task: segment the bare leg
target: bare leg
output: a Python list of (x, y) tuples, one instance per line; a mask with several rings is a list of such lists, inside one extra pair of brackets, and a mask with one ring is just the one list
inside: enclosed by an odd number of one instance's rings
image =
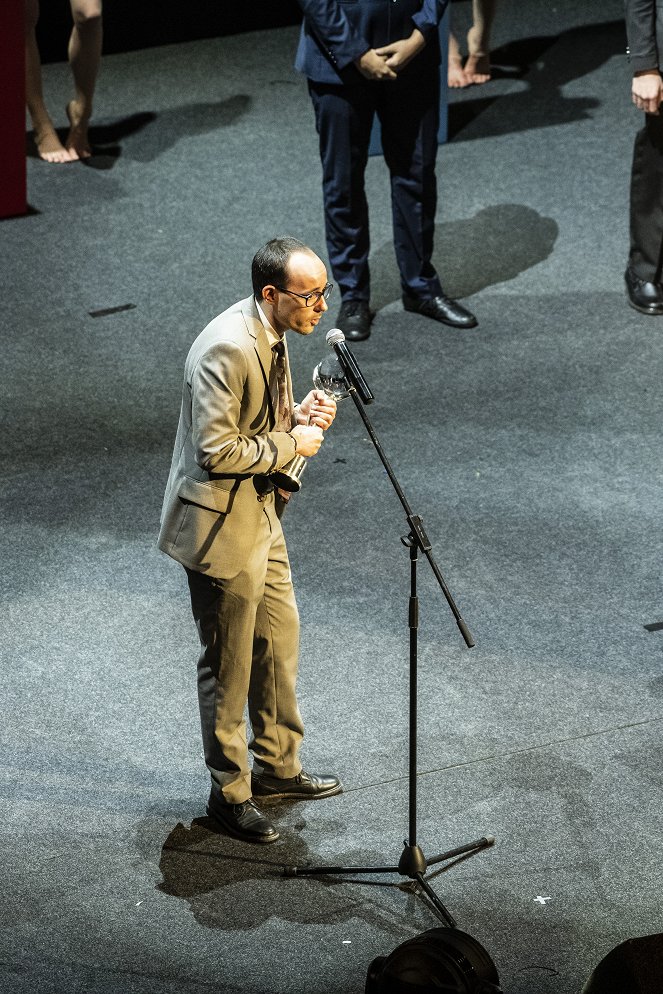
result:
[(451, 31), (449, 33), (448, 56), (448, 86), (452, 88), (462, 88), (468, 85), (470, 81), (467, 77), (463, 68), (462, 59), (457, 40)]
[(101, 0), (71, 0), (71, 7), (74, 24), (70, 38), (68, 50), (69, 60), (74, 79), (75, 97), (67, 105), (67, 113), (70, 123), (70, 130), (66, 142), (66, 148), (73, 159), (86, 158), (92, 154), (88, 138), (88, 124), (92, 111), (94, 91), (101, 57), (102, 39)]
[(34, 131), (34, 141), (40, 157), (47, 162), (58, 163), (70, 161), (70, 155), (60, 142), (45, 106), (43, 95), (40, 57), (36, 40), (35, 29), (39, 14), (38, 0), (25, 0), (26, 75), (26, 101)]
[(465, 72), (469, 82), (476, 84), (486, 83), (491, 77), (490, 66), (490, 34), (495, 12), (496, 0), (473, 0), (473, 24), (467, 35), (469, 55), (465, 68)]

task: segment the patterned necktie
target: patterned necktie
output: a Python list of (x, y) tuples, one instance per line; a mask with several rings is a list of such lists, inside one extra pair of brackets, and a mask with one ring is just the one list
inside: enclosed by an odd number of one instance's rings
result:
[(276, 415), (275, 430), (286, 432), (292, 428), (292, 414), (289, 402), (287, 387), (285, 344), (281, 341), (275, 344), (272, 348), (276, 373), (276, 398), (275, 411)]

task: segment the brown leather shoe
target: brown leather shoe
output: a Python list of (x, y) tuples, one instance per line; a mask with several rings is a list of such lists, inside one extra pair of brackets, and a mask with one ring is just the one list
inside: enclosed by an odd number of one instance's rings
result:
[(255, 843), (271, 843), (277, 841), (280, 837), (278, 831), (260, 810), (251, 798), (239, 804), (229, 804), (219, 801), (215, 794), (210, 794), (207, 810), (208, 815), (228, 834), (243, 841)]
[(264, 801), (271, 799), (284, 799), (301, 800), (323, 798), (342, 793), (343, 787), (338, 777), (331, 775), (318, 775), (308, 773), (302, 770), (297, 776), (285, 779), (275, 777), (266, 773), (252, 773), (252, 792)]

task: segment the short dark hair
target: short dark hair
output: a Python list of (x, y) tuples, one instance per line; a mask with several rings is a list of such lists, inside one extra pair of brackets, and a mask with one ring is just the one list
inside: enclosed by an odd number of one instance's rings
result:
[(291, 255), (297, 252), (304, 252), (310, 254), (314, 254), (311, 249), (299, 240), (289, 235), (272, 239), (261, 248), (255, 255), (252, 261), (252, 284), (255, 297), (260, 301), (263, 288), (268, 285), (286, 285), (288, 274), (288, 265)]

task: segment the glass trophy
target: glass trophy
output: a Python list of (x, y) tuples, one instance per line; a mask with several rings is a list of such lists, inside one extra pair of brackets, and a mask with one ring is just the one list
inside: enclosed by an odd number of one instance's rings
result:
[(349, 389), (340, 363), (336, 355), (332, 354), (324, 358), (315, 368), (313, 374), (313, 380), (315, 387), (337, 401), (349, 396)]
[[(313, 382), (316, 389), (323, 391), (327, 396), (337, 401), (349, 396), (349, 389), (344, 376), (342, 368), (336, 355), (328, 355), (315, 368), (313, 374)], [(298, 492), (301, 488), (301, 477), (307, 465), (307, 461), (302, 455), (297, 455), (280, 470), (271, 474), (270, 478), (276, 487), (289, 492)]]

